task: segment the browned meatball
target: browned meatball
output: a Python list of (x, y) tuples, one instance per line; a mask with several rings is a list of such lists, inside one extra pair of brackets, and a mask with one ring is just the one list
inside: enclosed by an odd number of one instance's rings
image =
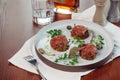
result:
[(85, 45), (81, 48), (80, 52), (80, 56), (85, 59), (88, 60), (93, 60), (96, 56), (98, 52), (98, 51), (95, 45), (94, 45), (90, 43), (89, 43)]
[(72, 37), (84, 39), (88, 37), (89, 35), (88, 31), (86, 27), (81, 25), (77, 25), (76, 27), (75, 25), (71, 32), (71, 35)]
[(50, 44), (53, 49), (57, 51), (66, 51), (68, 48), (68, 41), (66, 37), (62, 35), (57, 36), (53, 37), (50, 41)]

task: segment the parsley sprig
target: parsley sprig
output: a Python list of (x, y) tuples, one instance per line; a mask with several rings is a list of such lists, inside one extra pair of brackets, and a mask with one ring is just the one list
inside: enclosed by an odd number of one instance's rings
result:
[(93, 40), (92, 38), (91, 43), (95, 44), (98, 49), (102, 49), (104, 44), (103, 40), (104, 42), (104, 38), (100, 35), (96, 36)]
[(60, 56), (57, 58), (56, 58), (54, 62), (56, 62), (56, 63), (62, 60), (68, 59), (67, 58), (67, 53), (65, 53), (65, 54)]
[(79, 49), (84, 43), (85, 45), (85, 41), (80, 38), (70, 38), (72, 39), (68, 39), (70, 40), (68, 41), (70, 45), (73, 44), (77, 44)]
[[(68, 65), (72, 65), (72, 66), (76, 64), (77, 63), (79, 63), (78, 58), (78, 57), (74, 52), (73, 55), (74, 57), (66, 64)], [(68, 59), (67, 54), (66, 52), (65, 54), (60, 56), (57, 58), (56, 58), (54, 62), (58, 63), (60, 61)]]
[(55, 29), (47, 31), (48, 35), (49, 33), (52, 39), (54, 37), (62, 34), (62, 31), (59, 29)]
[(85, 41), (80, 38), (77, 38), (76, 43), (78, 43), (78, 48), (80, 48), (84, 43), (85, 45)]
[(70, 60), (68, 65), (76, 65), (74, 64), (78, 63), (78, 58), (79, 57), (75, 56), (74, 57), (71, 61)]

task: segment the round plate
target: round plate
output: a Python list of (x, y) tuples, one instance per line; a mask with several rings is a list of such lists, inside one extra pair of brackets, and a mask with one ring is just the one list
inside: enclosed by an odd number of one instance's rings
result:
[[(102, 65), (107, 61), (109, 60), (113, 47), (113, 42), (111, 38), (108, 34), (104, 29), (103, 27), (99, 25), (94, 23), (81, 20), (61, 20), (63, 21), (58, 21), (53, 23), (49, 25), (44, 26), (37, 34), (35, 47), (36, 51), (36, 52), (38, 56), (43, 62), (52, 67), (58, 69), (66, 71), (70, 71), (75, 72), (83, 71), (94, 68), (98, 67)], [(54, 62), (54, 61), (56, 57), (52, 56), (48, 56), (48, 54), (43, 54), (39, 53), (38, 49), (41, 48), (42, 48), (47, 51), (51, 55), (52, 53), (55, 54), (58, 56), (62, 54), (64, 53), (68, 53), (68, 51), (64, 52), (58, 52), (54, 50), (50, 47), (50, 37), (49, 39), (47, 31), (55, 29), (61, 29), (64, 35), (66, 35), (67, 39), (71, 38), (70, 37), (70, 31), (65, 27), (69, 25), (74, 26), (75, 24), (78, 25), (83, 25), (89, 29), (87, 30), (91, 30), (97, 35), (101, 35), (104, 39), (104, 44), (103, 49), (99, 50), (99, 51), (95, 59), (93, 60), (87, 60), (80, 58), (79, 60), (79, 64), (73, 65), (75, 66), (71, 65), (67, 65), (63, 63), (65, 62), (57, 63)], [(59, 55), (57, 55), (58, 53)]]

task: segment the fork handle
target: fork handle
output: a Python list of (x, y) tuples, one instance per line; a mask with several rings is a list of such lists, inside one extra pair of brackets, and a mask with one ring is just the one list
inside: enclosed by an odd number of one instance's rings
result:
[(40, 75), (42, 78), (42, 80), (47, 80), (40, 71), (38, 67), (38, 63), (36, 63), (35, 66), (37, 71)]

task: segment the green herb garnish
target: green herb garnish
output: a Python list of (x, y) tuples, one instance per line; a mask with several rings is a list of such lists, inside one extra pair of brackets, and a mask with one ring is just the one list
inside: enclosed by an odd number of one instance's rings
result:
[(85, 41), (80, 38), (77, 38), (76, 43), (78, 43), (78, 48), (80, 48), (84, 43), (85, 45)]
[(55, 29), (47, 31), (48, 35), (49, 33), (52, 39), (54, 37), (62, 34), (62, 31), (59, 29)]
[(74, 58), (70, 61), (69, 61), (68, 65), (76, 65), (74, 64), (78, 63), (78, 57), (73, 51), (73, 55), (72, 53), (73, 57)]
[(68, 43), (69, 41), (69, 45), (74, 44), (78, 44), (78, 48), (80, 48), (84, 43), (85, 45), (85, 41), (80, 38), (71, 38), (73, 39), (69, 39)]
[[(72, 65), (72, 66), (76, 64), (77, 62), (78, 64), (78, 57), (75, 53), (71, 54), (73, 55), (73, 58), (66, 64), (68, 65)], [(67, 53), (65, 53), (65, 54), (60, 56), (57, 58), (56, 58), (54, 62), (59, 63), (57, 62), (62, 61), (68, 59)]]
[(55, 61), (56, 63), (62, 60), (68, 59), (67, 58), (67, 53), (65, 53), (65, 54), (60, 56), (56, 59), (55, 59), (54, 63)]
[(97, 45), (95, 46), (99, 49), (102, 49), (104, 44), (103, 40), (104, 42), (104, 38), (100, 35), (99, 35), (97, 36), (93, 39), (91, 41), (92, 44)]

